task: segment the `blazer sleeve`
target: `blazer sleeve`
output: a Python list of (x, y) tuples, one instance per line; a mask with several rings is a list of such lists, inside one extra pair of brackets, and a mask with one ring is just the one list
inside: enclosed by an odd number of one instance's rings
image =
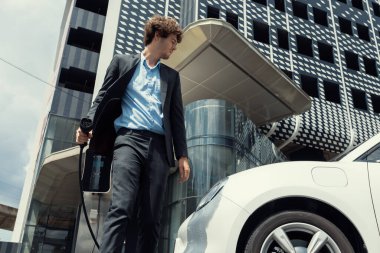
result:
[(99, 105), (110, 86), (116, 81), (119, 76), (119, 55), (115, 55), (107, 69), (103, 84), (98, 93), (92, 105), (89, 110), (88, 115), (87, 113), (87, 118), (92, 120), (93, 122), (94, 120), (95, 114)]
[(179, 73), (176, 71), (176, 79), (174, 88), (173, 92), (171, 114), (170, 116), (171, 120), (171, 125), (173, 140), (174, 149), (177, 160), (181, 157), (188, 157), (187, 147), (186, 140), (186, 134), (184, 118), (183, 106), (181, 88)]

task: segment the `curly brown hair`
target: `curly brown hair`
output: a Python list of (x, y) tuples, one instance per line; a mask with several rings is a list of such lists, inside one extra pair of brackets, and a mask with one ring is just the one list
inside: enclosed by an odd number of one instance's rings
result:
[(145, 46), (149, 45), (152, 41), (154, 37), (156, 32), (158, 32), (159, 36), (165, 38), (166, 38), (171, 34), (175, 34), (177, 38), (177, 43), (180, 43), (182, 41), (182, 37), (183, 33), (181, 28), (175, 19), (170, 17), (164, 17), (159, 15), (155, 15), (146, 21), (144, 29), (144, 44)]

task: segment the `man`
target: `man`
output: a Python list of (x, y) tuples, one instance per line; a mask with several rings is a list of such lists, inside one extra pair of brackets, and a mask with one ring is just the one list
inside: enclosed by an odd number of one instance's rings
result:
[[(78, 128), (76, 139), (78, 144), (86, 142), (91, 138), (90, 147), (97, 152), (106, 153), (113, 149), (112, 200), (111, 205), (104, 224), (104, 234), (100, 249), (101, 253), (121, 252), (123, 242), (127, 234), (133, 232), (132, 226), (137, 222), (138, 234), (136, 252), (153, 253), (157, 247), (159, 235), (160, 219), (169, 167), (174, 166), (173, 145), (179, 168), (180, 182), (188, 181), (190, 170), (187, 154), (182, 98), (180, 80), (178, 72), (161, 63), (159, 59), (168, 59), (182, 39), (182, 32), (177, 22), (173, 18), (154, 16), (145, 23), (144, 40), (145, 48), (140, 54), (132, 56), (126, 55), (116, 55), (108, 68), (104, 82), (87, 116), (93, 123), (93, 130), (87, 135)], [(127, 247), (131, 242), (127, 239)]]

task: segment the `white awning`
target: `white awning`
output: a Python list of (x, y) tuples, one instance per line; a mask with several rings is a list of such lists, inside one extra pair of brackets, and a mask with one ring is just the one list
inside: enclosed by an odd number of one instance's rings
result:
[(80, 201), (78, 172), (79, 154), (79, 146), (54, 153), (46, 157), (42, 167), (41, 167), (33, 194), (33, 198), (44, 204), (52, 206), (62, 206), (63, 209), (68, 206), (76, 208)]
[(230, 24), (218, 19), (205, 19), (194, 22), (185, 28), (182, 43), (177, 45), (177, 49), (165, 63), (180, 72), (183, 100), (185, 105), (194, 101), (204, 99), (224, 99), (238, 106), (255, 124), (259, 125), (279, 120), (289, 116), (303, 113), (311, 108), (311, 99), (280, 70), (271, 62), (267, 59)]

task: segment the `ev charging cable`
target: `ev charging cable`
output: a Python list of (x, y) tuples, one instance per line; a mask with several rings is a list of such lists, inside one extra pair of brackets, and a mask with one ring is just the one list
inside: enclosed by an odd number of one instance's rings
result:
[[(99, 245), (97, 240), (94, 234), (90, 224), (84, 199), (83, 188), (81, 174), (82, 176), (82, 162), (83, 150), (87, 143), (83, 143), (85, 144), (80, 144), (79, 164), (78, 169), (79, 169), (78, 173), (79, 177), (78, 176), (79, 181), (81, 200), (84, 214), (86, 222), (92, 238), (97, 248), (99, 249)], [(80, 123), (80, 127), (83, 133), (88, 134), (92, 127), (92, 121), (89, 119), (85, 118), (83, 119), (82, 119)]]

